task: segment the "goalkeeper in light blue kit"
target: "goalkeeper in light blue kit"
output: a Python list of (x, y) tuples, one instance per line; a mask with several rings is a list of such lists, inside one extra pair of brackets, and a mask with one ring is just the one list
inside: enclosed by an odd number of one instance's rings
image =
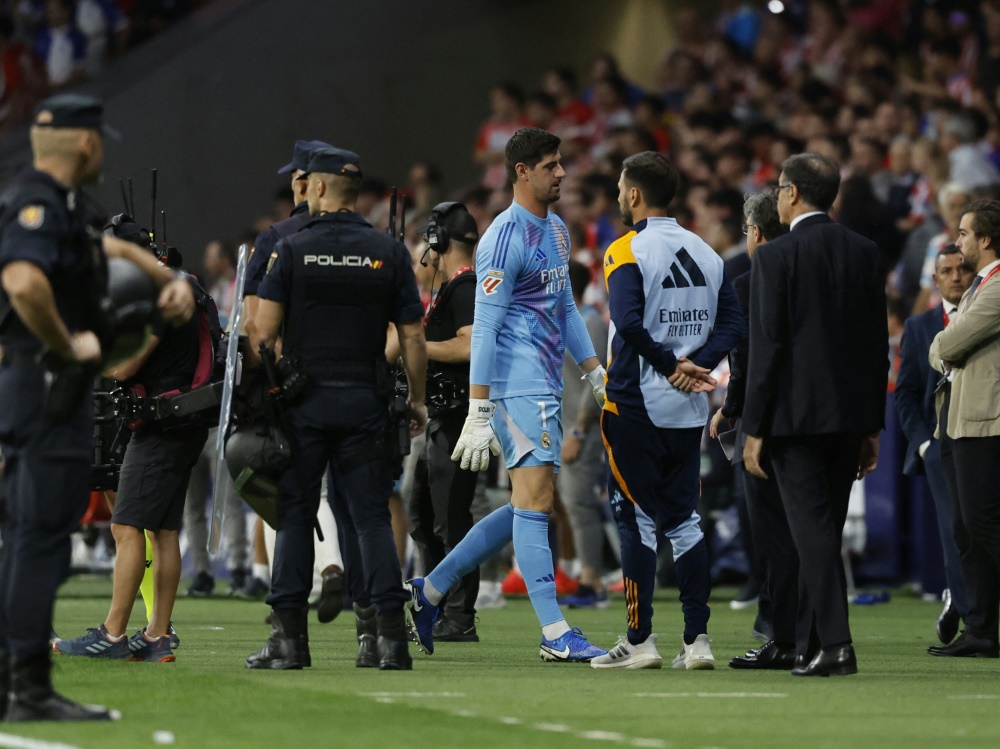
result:
[(491, 454), (503, 454), (511, 477), (512, 501), (477, 523), (466, 536), (427, 577), (406, 582), (411, 595), (405, 614), (422, 650), (433, 654), (432, 631), (440, 600), (458, 580), (512, 542), (542, 631), (540, 655), (546, 661), (588, 661), (607, 652), (589, 643), (578, 629), (570, 629), (556, 602), (553, 562), (548, 542), (548, 525), (554, 499), (555, 475), (560, 465), (562, 372), (564, 353), (567, 349), (593, 387), (598, 403), (603, 405), (605, 372), (596, 356), (585, 324), (575, 305), (568, 277), (569, 235), (564, 223), (547, 208), (559, 198), (560, 182), (566, 173), (560, 164), (559, 138), (539, 128), (518, 129), (506, 146), (504, 163), (513, 186), (514, 203), (497, 217), (481, 239), (476, 255), (477, 291), (471, 350), (469, 414), (452, 457), (463, 469), (486, 470)]

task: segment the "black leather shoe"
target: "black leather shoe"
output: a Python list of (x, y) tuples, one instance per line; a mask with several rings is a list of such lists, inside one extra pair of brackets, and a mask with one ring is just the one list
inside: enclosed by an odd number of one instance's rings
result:
[(376, 614), (377, 632), (378, 630), (377, 647), (380, 670), (412, 670), (412, 659), (408, 651), (408, 643), (406, 637), (406, 625), (402, 609), (395, 611)]
[(936, 632), (939, 639), (942, 643), (947, 644), (954, 640), (958, 631), (960, 620), (960, 616), (958, 611), (954, 604), (951, 593), (949, 589), (945, 589), (943, 593), (942, 598), (944, 605), (943, 609), (937, 620), (936, 627)]
[(928, 648), (928, 653), (935, 656), (944, 657), (967, 657), (996, 658), (1000, 657), (1000, 647), (996, 641), (976, 637), (964, 631), (959, 637), (949, 644), (941, 646), (932, 646)]
[(379, 668), (379, 658), (377, 646), (377, 630), (376, 611), (374, 606), (362, 607), (355, 603), (353, 609), (355, 614), (358, 645), (358, 653), (356, 659), (356, 668)]
[(479, 642), (475, 624), (466, 625), (447, 619), (439, 619), (435, 624), (433, 630), (433, 638), (434, 642)]
[(793, 648), (781, 648), (772, 640), (756, 651), (750, 651), (745, 655), (732, 658), (729, 663), (730, 667), (736, 669), (754, 669), (791, 670), (795, 664), (795, 652)]
[(328, 623), (334, 620), (341, 612), (343, 608), (343, 578), (342, 569), (332, 564), (331, 567), (324, 571), (322, 576), (323, 580), (319, 599), (317, 605), (317, 615), (319, 623)]
[(263, 648), (246, 659), (247, 669), (298, 670), (312, 665), (308, 647), (307, 620), (307, 611), (281, 610), (274, 609), (272, 613), (272, 630), (268, 639)]
[(5, 721), (12, 723), (43, 721), (63, 721), (72, 722), (102, 720), (111, 720), (115, 717), (107, 707), (77, 703), (56, 692), (51, 685), (49, 651), (41, 655), (26, 660), (12, 662), (10, 669), (10, 694)]
[(852, 645), (846, 645), (826, 651), (821, 651), (806, 665), (800, 665), (799, 657), (796, 657), (795, 664), (791, 672), (794, 676), (816, 676), (849, 675), (856, 674), (858, 670), (855, 652)]
[(377, 639), (377, 645), (379, 660), (378, 666), (380, 670), (412, 670), (412, 658), (408, 651), (408, 642), (404, 639), (389, 639), (380, 635)]

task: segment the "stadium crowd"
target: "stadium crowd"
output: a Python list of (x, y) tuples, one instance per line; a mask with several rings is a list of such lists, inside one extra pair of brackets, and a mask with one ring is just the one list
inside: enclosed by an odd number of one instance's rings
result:
[(209, 0), (4, 0), (0, 5), (0, 128), (7, 128), (23, 122), (38, 102), (50, 93), (69, 88), (98, 74), (105, 65)]

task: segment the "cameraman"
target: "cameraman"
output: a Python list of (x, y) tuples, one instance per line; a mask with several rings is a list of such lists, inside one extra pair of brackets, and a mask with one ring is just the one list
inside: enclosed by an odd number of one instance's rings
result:
[[(56, 642), (53, 647), (60, 654), (120, 660), (174, 662), (169, 633), (170, 620), (181, 571), (179, 533), (190, 474), (207, 440), (207, 427), (202, 424), (165, 428), (158, 420), (148, 419), (138, 424), (125, 453), (112, 518), (112, 531), (117, 547), (111, 607), (105, 622), (80, 637)], [(180, 327), (171, 327), (162, 322), (155, 326), (146, 345), (136, 356), (108, 372), (115, 379), (124, 383), (140, 401), (170, 392), (189, 389), (199, 361), (199, 315), (195, 315)], [(154, 601), (149, 624), (129, 638), (125, 637), (130, 615), (143, 576), (146, 562), (144, 533), (148, 533), (153, 548), (154, 566)], [(149, 234), (128, 217), (117, 217), (108, 227), (118, 237), (151, 249)]]
[[(470, 347), (475, 304), (476, 275), (472, 256), (479, 237), (476, 222), (462, 203), (444, 202), (433, 209), (428, 226), (421, 230), (428, 243), (428, 252), (434, 253), (432, 262), (442, 281), (424, 319), (428, 361), (427, 403), (429, 421), (423, 450), (417, 459), (413, 490), (407, 501), (412, 538), (419, 548), (426, 571), (435, 568), (473, 526), (471, 508), (479, 474), (461, 469), (450, 457), (464, 425), (468, 404)], [(434, 630), (434, 641), (478, 642), (475, 619), (480, 574), (477, 568), (460, 580), (449, 592)]]

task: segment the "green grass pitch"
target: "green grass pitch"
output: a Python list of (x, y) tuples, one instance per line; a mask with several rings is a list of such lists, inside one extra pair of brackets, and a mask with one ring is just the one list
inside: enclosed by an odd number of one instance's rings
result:
[[(657, 594), (655, 626), (667, 668), (657, 671), (597, 671), (581, 664), (544, 664), (538, 657), (539, 627), (527, 600), (512, 600), (508, 609), (480, 614), (480, 644), (441, 644), (432, 658), (415, 652), (413, 672), (383, 672), (354, 669), (354, 618), (348, 611), (329, 626), (310, 621), (313, 668), (298, 672), (246, 671), (242, 660), (262, 644), (268, 632), (263, 604), (223, 599), (179, 599), (174, 618), (182, 643), (174, 664), (117, 663), (56, 656), (56, 687), (73, 698), (110, 705), (124, 714), (118, 723), (85, 725), (0, 725), (0, 747), (51, 747), (53, 742), (83, 749), (155, 747), (154, 731), (170, 731), (178, 748), (242, 747), (459, 748), (654, 747), (677, 749), (753, 747), (943, 748), (1000, 747), (1000, 660), (940, 659), (926, 655), (939, 607), (898, 592), (890, 603), (871, 607), (852, 606), (851, 615), (861, 674), (852, 677), (800, 679), (783, 672), (738, 672), (725, 667), (728, 659), (749, 647), (753, 612), (732, 612), (727, 603), (733, 591), (717, 591), (709, 629), (718, 669), (704, 672), (674, 671), (668, 665), (679, 647), (680, 613), (674, 590)], [(57, 606), (56, 629), (63, 636), (76, 636), (104, 619), (110, 587), (107, 580), (75, 579), (66, 586)], [(570, 623), (607, 648), (624, 632), (624, 601), (618, 597), (609, 610), (568, 612)], [(132, 623), (139, 626), (142, 608), (137, 604)], [(16, 737), (29, 737), (46, 743), (24, 744)]]

